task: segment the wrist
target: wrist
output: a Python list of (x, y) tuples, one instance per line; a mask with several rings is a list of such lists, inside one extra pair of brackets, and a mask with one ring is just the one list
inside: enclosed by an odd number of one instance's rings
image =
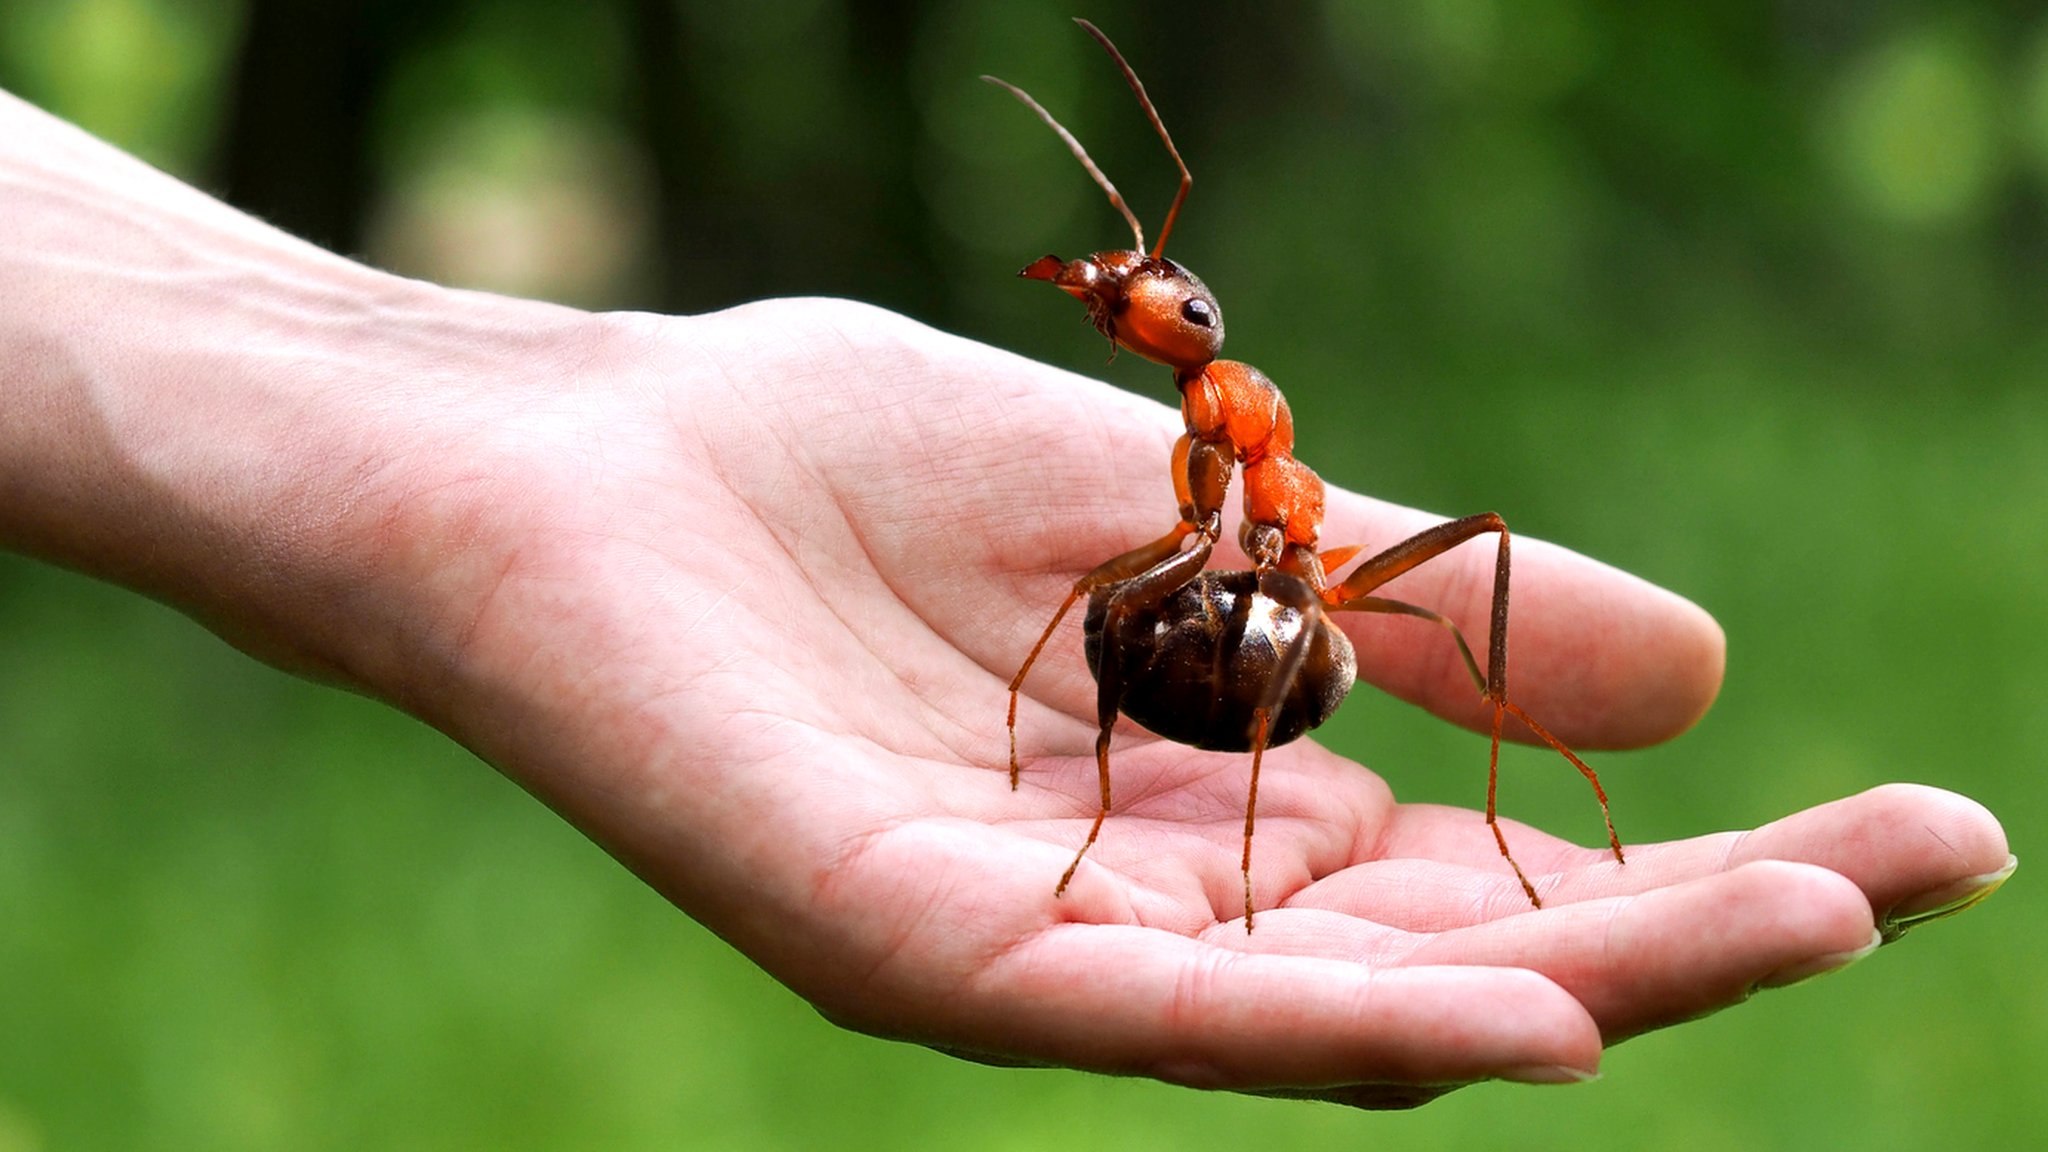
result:
[[(538, 504), (530, 491), (558, 474), (539, 466), (547, 445), (528, 433), (577, 403), (572, 364), (595, 318), (571, 310), (379, 277), (236, 342), (291, 350), (277, 357), (238, 355), (213, 378), (221, 421), (180, 420), (171, 435), (185, 437), (189, 451), (165, 450), (162, 490), (196, 522), (168, 596), (250, 653), (294, 671), (340, 682), (434, 719), (446, 708), (441, 696), (466, 678), (461, 663), (475, 622), (532, 528), (517, 519)], [(234, 433), (222, 439), (209, 427), (233, 417)]]
[(209, 199), (0, 93), (0, 450), (0, 543), (173, 602), (260, 658), (410, 703), (439, 630), (458, 620), (489, 536), (491, 469), (469, 450), (490, 444), (492, 419), (531, 404), (561, 356), (574, 354), (593, 318), (563, 308), (446, 290), (376, 272), (294, 240)]

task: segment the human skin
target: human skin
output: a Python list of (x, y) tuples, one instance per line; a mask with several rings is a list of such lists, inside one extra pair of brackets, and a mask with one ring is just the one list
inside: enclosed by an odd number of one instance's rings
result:
[[(1118, 730), (1115, 811), (1064, 895), (1052, 891), (1096, 811), (1093, 696), (1071, 628), (1034, 672), (1021, 714), (1022, 788), (1010, 791), (1003, 717), (1009, 676), (1077, 574), (1170, 526), (1173, 413), (1155, 404), (856, 303), (785, 299), (694, 317), (594, 314), (397, 279), (288, 238), (0, 94), (0, 543), (170, 601), (262, 660), (380, 698), (431, 723), (528, 788), (665, 895), (841, 1024), (993, 1062), (1053, 1064), (1374, 1106), (1410, 1105), (1475, 1080), (1574, 1081), (1595, 1072), (1604, 1045), (1848, 962), (1912, 924), (1980, 899), (2011, 867), (2003, 830), (1973, 801), (1928, 787), (1889, 785), (1744, 832), (1630, 848), (1628, 864), (1508, 822), (1506, 830), (1546, 907), (1533, 912), (1476, 812), (1398, 803), (1370, 772), (1304, 740), (1264, 758), (1254, 869), (1257, 933), (1245, 933), (1239, 865), (1245, 762)], [(1513, 697), (1569, 743), (1629, 747), (1675, 736), (1709, 705), (1722, 675), (1721, 631), (1685, 600), (1564, 550), (1516, 540)], [(1471, 727), (1492, 719), (1440, 631), (1411, 621), (1346, 617), (1366, 680)], [(1493, 551), (1483, 540), (1423, 567), (1391, 590), (1463, 621), (1485, 621)], [(1434, 518), (1333, 489), (1324, 539), (1383, 547)]]

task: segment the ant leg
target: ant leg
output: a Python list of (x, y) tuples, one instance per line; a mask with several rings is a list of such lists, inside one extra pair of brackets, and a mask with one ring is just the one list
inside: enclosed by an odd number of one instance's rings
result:
[(1513, 859), (1497, 819), (1498, 752), (1504, 718), (1511, 713), (1543, 741), (1566, 758), (1589, 781), (1599, 802), (1615, 860), (1625, 864), (1625, 857), (1611, 819), (1607, 797), (1594, 770), (1508, 698), (1506, 678), (1510, 547), (1509, 528), (1497, 514), (1483, 513), (1438, 525), (1391, 547), (1362, 563), (1349, 577), (1323, 594), (1332, 609), (1404, 614), (1442, 624), (1451, 630), (1470, 673), (1481, 680), (1469, 646), (1456, 626), (1442, 616), (1410, 604), (1367, 595), (1372, 590), (1469, 539), (1493, 531), (1500, 536), (1496, 560), (1488, 666), (1480, 688), (1494, 707), (1485, 818), (1504, 859), (1510, 864), (1533, 906), (1542, 907), (1532, 884)]
[(1016, 747), (1016, 721), (1020, 689), (1029, 671), (1072, 605), (1083, 595), (1110, 584), (1135, 579), (1175, 556), (1188, 536), (1195, 534), (1204, 562), (1221, 531), (1221, 508), (1235, 462), (1226, 445), (1196, 441), (1184, 433), (1173, 447), (1171, 470), (1182, 519), (1171, 532), (1152, 542), (1105, 562), (1078, 579), (1009, 684), (1008, 716), (1010, 784), (1014, 792), (1019, 784), (1020, 771)]
[[(1461, 631), (1454, 622), (1433, 611), (1400, 601), (1374, 596), (1364, 596), (1335, 607), (1342, 610), (1405, 615), (1430, 621), (1447, 628), (1457, 646), (1469, 674), (1482, 695), (1488, 695), (1488, 686)], [(1497, 763), (1502, 710), (1496, 708), (1490, 759), (1486, 807), (1486, 821), (1504, 858), (1509, 864), (1533, 906), (1540, 908), (1541, 904), (1530, 882), (1510, 853), (1497, 820)], [(1603, 816), (1606, 811), (1604, 796), (1595, 780), (1596, 795), (1602, 796)], [(1580, 762), (1570, 752), (1559, 746), (1574, 763)], [(1608, 827), (1612, 836), (1611, 819)]]
[(1438, 613), (1406, 602), (1375, 596), (1365, 596), (1342, 604), (1329, 606), (1334, 610), (1406, 615), (1435, 623), (1447, 629), (1458, 649), (1467, 671), (1479, 693), (1485, 697), (1488, 692), (1487, 683), (1465, 638), (1455, 623)]
[(1145, 571), (1128, 579), (1113, 595), (1105, 613), (1101, 631), (1101, 648), (1097, 663), (1098, 699), (1098, 734), (1095, 745), (1099, 782), (1099, 807), (1086, 839), (1056, 886), (1055, 897), (1065, 892), (1087, 851), (1095, 842), (1112, 805), (1109, 754), (1112, 730), (1121, 705), (1123, 689), (1123, 629), (1135, 611), (1153, 606), (1193, 580), (1206, 564), (1212, 548), (1213, 535), (1203, 533), (1191, 549), (1168, 556)]
[(1016, 746), (1016, 722), (1020, 690), (1028, 673), (1062, 620), (1079, 598), (1099, 587), (1136, 577), (1178, 553), (1184, 540), (1197, 529), (1195, 525), (1182, 520), (1171, 532), (1152, 542), (1103, 563), (1076, 581), (1009, 684), (1008, 718), (1010, 783), (1013, 791), (1018, 788), (1020, 772)]
[(1251, 749), (1252, 760), (1245, 821), (1241, 869), (1244, 886), (1246, 930), (1249, 936), (1254, 925), (1251, 855), (1260, 768), (1274, 718), (1278, 715), (1308, 654), (1314, 634), (1315, 614), (1321, 611), (1320, 601), (1311, 593), (1306, 596), (1290, 596), (1289, 591), (1304, 587), (1297, 581), (1280, 582), (1270, 579), (1268, 573), (1261, 572), (1258, 579), (1261, 593), (1299, 612), (1302, 618), (1302, 625), (1278, 663), (1260, 705), (1255, 709)]
[(1609, 812), (1608, 798), (1593, 769), (1582, 761), (1576, 754), (1520, 707), (1511, 701), (1503, 701), (1501, 707), (1505, 712), (1514, 716), (1553, 749), (1565, 757), (1588, 781), (1600, 806), (1610, 839), (1610, 848), (1617, 862), (1625, 864), (1625, 856)]
[(1496, 841), (1499, 851), (1509, 865), (1533, 907), (1541, 910), (1542, 904), (1532, 884), (1509, 851), (1505, 837), (1497, 819), (1497, 768), (1503, 713), (1497, 706), (1492, 725), (1485, 812), (1486, 822)]
[(1270, 729), (1271, 714), (1265, 707), (1256, 710), (1249, 792), (1246, 811), (1241, 869), (1243, 877), (1246, 930), (1248, 936), (1252, 933), (1254, 912), (1251, 873), (1251, 849), (1255, 818), (1259, 772)]

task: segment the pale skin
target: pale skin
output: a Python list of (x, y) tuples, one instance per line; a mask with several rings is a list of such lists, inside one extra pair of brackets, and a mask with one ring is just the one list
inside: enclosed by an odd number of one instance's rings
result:
[[(0, 98), (0, 543), (171, 601), (261, 659), (367, 693), (422, 717), (531, 790), (668, 897), (843, 1025), (979, 1058), (1152, 1076), (1178, 1083), (1395, 1107), (1491, 1077), (1561, 1083), (1594, 1074), (1604, 1045), (1858, 958), (1878, 939), (1982, 897), (2010, 866), (2003, 830), (1980, 805), (1932, 787), (1888, 785), (1743, 832), (1629, 847), (1628, 864), (1510, 822), (1507, 835), (1547, 905), (1533, 913), (1475, 811), (1399, 804), (1373, 774), (1304, 740), (1265, 757), (1254, 863), (1257, 933), (1244, 932), (1239, 861), (1245, 762), (1118, 731), (1115, 812), (1063, 897), (1052, 890), (1095, 813), (1092, 692), (1071, 628), (1034, 671), (1020, 716), (1023, 787), (1008, 788), (1006, 681), (1076, 575), (1171, 525), (1171, 410), (855, 303), (790, 299), (686, 318), (586, 313), (393, 278), (290, 239), (2, 94)], [(1558, 548), (1516, 541), (1513, 696), (1569, 743), (1592, 748), (1651, 744), (1687, 728), (1718, 691), (1724, 639), (1712, 619), (1683, 599)], [(1441, 631), (1411, 620), (1347, 617), (1366, 680), (1471, 727), (1491, 720)], [(1484, 631), (1493, 549), (1480, 541), (1401, 579), (1397, 593)], [(1324, 539), (1383, 547), (1435, 518), (1333, 489)], [(1481, 784), (1484, 740), (1454, 770)]]

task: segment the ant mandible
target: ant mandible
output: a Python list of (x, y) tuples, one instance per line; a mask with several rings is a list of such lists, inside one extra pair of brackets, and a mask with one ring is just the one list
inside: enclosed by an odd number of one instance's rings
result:
[[(1056, 132), (1130, 226), (1135, 246), (1068, 261), (1049, 254), (1021, 269), (1020, 277), (1050, 282), (1085, 304), (1090, 321), (1112, 344), (1173, 369), (1186, 429), (1173, 448), (1171, 466), (1180, 519), (1166, 535), (1103, 563), (1077, 580), (1009, 685), (1010, 783), (1017, 789), (1016, 715), (1021, 686), (1052, 634), (1080, 596), (1087, 595), (1086, 658), (1098, 684), (1097, 761), (1101, 802), (1089, 833), (1054, 891), (1063, 894), (1111, 810), (1109, 739), (1118, 711), (1159, 736), (1199, 748), (1252, 753), (1242, 859), (1247, 933), (1252, 930), (1251, 850), (1261, 756), (1327, 720), (1354, 684), (1356, 667), (1352, 645), (1325, 615), (1332, 610), (1400, 614), (1447, 628), (1476, 686), (1493, 708), (1485, 820), (1532, 906), (1542, 907), (1537, 891), (1511, 854), (1496, 814), (1499, 748), (1504, 720), (1511, 715), (1576, 767), (1595, 790), (1616, 862), (1625, 861), (1596, 772), (1508, 697), (1506, 673), (1511, 534), (1500, 515), (1485, 512), (1437, 525), (1370, 557), (1335, 585), (1326, 574), (1357, 556), (1358, 545), (1318, 552), (1325, 488), (1316, 473), (1293, 456), (1294, 430), (1288, 405), (1273, 382), (1248, 364), (1218, 359), (1225, 331), (1220, 306), (1202, 280), (1162, 254), (1193, 179), (1141, 82), (1109, 38), (1085, 18), (1077, 22), (1112, 58), (1180, 171), (1180, 186), (1148, 256), (1138, 219), (1078, 141), (1024, 90), (990, 75), (982, 78), (1009, 91)], [(1373, 594), (1377, 588), (1469, 539), (1498, 533), (1487, 666), (1483, 674), (1456, 623), (1426, 608)], [(1253, 570), (1204, 572), (1222, 530), (1222, 509), (1233, 470), (1241, 465), (1244, 483), (1241, 543)]]

